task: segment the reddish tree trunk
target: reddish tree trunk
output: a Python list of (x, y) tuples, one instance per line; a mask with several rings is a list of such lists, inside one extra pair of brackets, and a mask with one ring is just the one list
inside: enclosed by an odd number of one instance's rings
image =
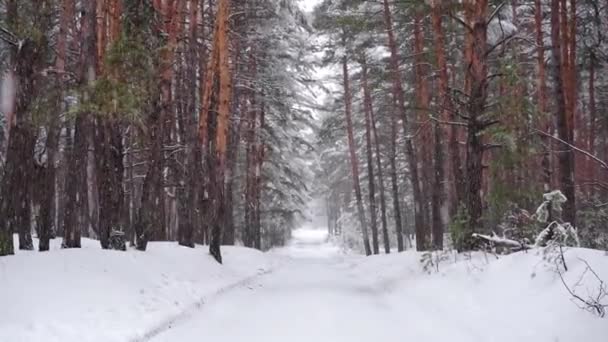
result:
[[(401, 76), (399, 69), (399, 55), (393, 29), (392, 16), (388, 0), (384, 0), (384, 11), (385, 27), (387, 31), (389, 44), (389, 49), (391, 53), (390, 62), (390, 68), (392, 72), (393, 80), (392, 92), (397, 102), (397, 110), (401, 117), (405, 138), (405, 148), (410, 174), (410, 181), (412, 186), (414, 202), (414, 212), (416, 231), (425, 231), (426, 223), (418, 170), (418, 162), (413, 142), (409, 135), (409, 121), (406, 110), (405, 101), (405, 96), (402, 85)], [(416, 240), (422, 244), (417, 244), (417, 250), (426, 250), (426, 241), (420, 240)]]
[[(372, 246), (374, 254), (379, 254), (379, 239), (377, 223), (376, 210), (375, 187), (374, 170), (373, 166), (372, 135), (371, 120), (373, 108), (372, 107), (372, 101), (367, 78), (367, 65), (364, 56), (361, 61), (362, 73), (362, 86), (364, 94), (365, 132), (368, 177), (369, 197), (369, 205), (372, 235)], [(387, 247), (385, 243), (385, 250)]]
[(358, 166), (358, 159), (356, 153), (356, 149), (353, 131), (352, 112), (352, 104), (348, 66), (348, 61), (345, 55), (342, 60), (344, 97), (345, 112), (347, 127), (347, 131), (351, 169), (354, 189), (356, 198), (358, 215), (363, 237), (363, 242), (366, 255), (370, 256), (372, 252), (370, 247), (367, 223), (362, 199)]

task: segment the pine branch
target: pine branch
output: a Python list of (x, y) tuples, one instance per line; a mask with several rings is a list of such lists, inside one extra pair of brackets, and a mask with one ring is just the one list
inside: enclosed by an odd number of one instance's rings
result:
[(596, 162), (604, 169), (608, 170), (608, 163), (607, 163), (591, 153), (587, 151), (577, 147), (565, 141), (558, 137), (556, 137), (550, 134), (538, 129), (534, 129), (535, 132), (540, 134), (546, 137), (548, 137), (559, 142), (580, 153), (590, 158)]

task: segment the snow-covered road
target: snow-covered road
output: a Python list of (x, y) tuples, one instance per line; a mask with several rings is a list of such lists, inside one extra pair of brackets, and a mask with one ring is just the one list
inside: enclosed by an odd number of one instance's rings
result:
[[(420, 255), (414, 252), (368, 258), (351, 254), (342, 254), (338, 248), (326, 242), (322, 231), (298, 230), (289, 246), (268, 253), (278, 264), (274, 271), (256, 278), (245, 286), (238, 287), (220, 296), (214, 297), (191, 316), (176, 322), (149, 340), (153, 342), (181, 342), (198, 341), (231, 342), (243, 341), (256, 342), (342, 342), (396, 341), (411, 340), (418, 342), (457, 341), (467, 342), (556, 341), (605, 341), (608, 336), (608, 324), (573, 305), (552, 272), (545, 269), (539, 256), (531, 253), (509, 257), (492, 264), (480, 254), (480, 259), (453, 263), (445, 261), (441, 272), (428, 275), (421, 272)], [(589, 259), (599, 259), (596, 251), (576, 251)], [(572, 262), (577, 270), (570, 273), (574, 280), (581, 271), (580, 265)], [(600, 258), (596, 265), (602, 266), (605, 262)]]
[(161, 334), (151, 341), (200, 341), (202, 337), (216, 342), (225, 341), (307, 341), (371, 341), (378, 338), (396, 336), (396, 332), (403, 329), (403, 324), (383, 296), (383, 290), (362, 283), (349, 272), (350, 265), (337, 248), (325, 242), (324, 235), (309, 231), (296, 232), (291, 246), (272, 252), (283, 257), (283, 265), (274, 272), (261, 277), (256, 282), (213, 300), (198, 313)]

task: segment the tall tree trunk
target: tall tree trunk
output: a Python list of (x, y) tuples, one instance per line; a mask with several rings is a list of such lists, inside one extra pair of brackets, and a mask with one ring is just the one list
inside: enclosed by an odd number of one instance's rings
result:
[(258, 109), (256, 108), (257, 104), (255, 94), (251, 93), (251, 108), (249, 109), (248, 122), (248, 129), (246, 139), (247, 144), (246, 148), (245, 169), (246, 167), (245, 192), (245, 200), (244, 209), (245, 223), (243, 241), (245, 246), (248, 247), (253, 248), (255, 244), (255, 231), (254, 227), (255, 221), (254, 209), (255, 205), (255, 179), (256, 153), (256, 144), (255, 144), (257, 128), (257, 117)]
[[(596, 60), (595, 54), (591, 51), (590, 57), (588, 93), (589, 91), (589, 120), (588, 129), (589, 131), (587, 149), (591, 154), (596, 155), (596, 131), (597, 109), (595, 95), (595, 77), (596, 70), (595, 66)], [(587, 162), (589, 171), (589, 181), (596, 181), (597, 177), (596, 166), (590, 158), (587, 158)], [(590, 186), (590, 193), (592, 196), (595, 192), (595, 186)]]
[(101, 245), (104, 250), (110, 248), (109, 240), (112, 230), (122, 230), (120, 226), (121, 220), (120, 215), (122, 211), (123, 199), (123, 184), (122, 180), (124, 171), (122, 137), (120, 129), (120, 124), (114, 114), (109, 114), (112, 118), (106, 117), (97, 117), (95, 146), (98, 189), (99, 197), (100, 201), (99, 206), (99, 218), (98, 233)]
[[(36, 140), (31, 106), (39, 91), (40, 85), (40, 73), (45, 65), (45, 54), (47, 50), (47, 41), (43, 39), (34, 39), (27, 38), (14, 45), (8, 45), (9, 60), (13, 71), (11, 78), (14, 82), (15, 96), (7, 100), (9, 109), (13, 113), (8, 113), (9, 121), (9, 140), (2, 182), (1, 194), (11, 194), (0, 198), (0, 255), (13, 254), (12, 232), (17, 231), (19, 235), (19, 249), (30, 250), (34, 249), (31, 234), (31, 216), (32, 194), (31, 185), (34, 181), (34, 151)], [(8, 28), (12, 30), (18, 27), (19, 13), (16, 1), (9, 1), (5, 5)], [(37, 28), (44, 32), (48, 23), (36, 22)], [(41, 8), (49, 5), (42, 3)]]
[(383, 237), (383, 241), (385, 253), (390, 253), (390, 239), (388, 229), (386, 209), (386, 194), (383, 173), (383, 168), (381, 160), (380, 146), (377, 131), (375, 115), (373, 108), (373, 101), (368, 83), (367, 71), (364, 75), (364, 89), (367, 89), (369, 105), (370, 122), (373, 136), (375, 152), (377, 172), (380, 197), (381, 216), (381, 220)]
[[(567, 32), (559, 21), (564, 19), (563, 14), (567, 8), (560, 8), (560, 0), (552, 0), (551, 5), (551, 33), (553, 68), (552, 72), (556, 107), (555, 113), (557, 124), (557, 129), (559, 138), (572, 145), (571, 122), (571, 117), (569, 116), (567, 104), (568, 100), (565, 90), (567, 81), (564, 75), (567, 75), (568, 66), (564, 64), (568, 54), (563, 54), (563, 46), (567, 41), (560, 33), (566, 36)], [(560, 173), (560, 186), (568, 200), (563, 207), (563, 219), (567, 222), (575, 224), (575, 204), (574, 163), (573, 152), (571, 148), (562, 144), (558, 158)], [(566, 0), (562, 0), (564, 4)]]
[(356, 198), (358, 215), (363, 237), (363, 243), (366, 255), (370, 256), (372, 252), (370, 247), (367, 223), (362, 199), (358, 166), (358, 161), (356, 153), (356, 149), (353, 131), (352, 112), (352, 104), (348, 66), (348, 61), (346, 55), (342, 59), (344, 96), (345, 112), (347, 127), (347, 132), (349, 148), (350, 161), (352, 174), (353, 185)]
[[(535, 0), (535, 23), (537, 54), (537, 63), (538, 67), (537, 84), (538, 112), (543, 117), (546, 115), (547, 107), (546, 74), (545, 64), (544, 37), (542, 24), (543, 24), (542, 0)], [(552, 174), (551, 151), (552, 142), (550, 138), (542, 136), (545, 152), (544, 150), (541, 163), (542, 169), (543, 190), (548, 193), (552, 187)], [(543, 118), (543, 127), (547, 132), (552, 132), (552, 126), (550, 118)]]
[(265, 109), (264, 94), (262, 94), (262, 100), (260, 110), (260, 133), (261, 133), (255, 148), (256, 154), (256, 164), (254, 182), (254, 191), (255, 195), (254, 200), (254, 230), (255, 234), (254, 247), (260, 251), (262, 248), (262, 237), (261, 214), (261, 205), (262, 183), (262, 170), (265, 157), (265, 146), (262, 137), (262, 133), (265, 128)]
[(375, 183), (373, 163), (372, 132), (371, 124), (373, 107), (372, 109), (372, 101), (367, 78), (367, 64), (364, 56), (361, 59), (363, 90), (364, 94), (365, 131), (366, 149), (368, 176), (370, 215), (372, 235), (372, 245), (374, 254), (379, 254), (379, 242), (376, 212)]
[[(409, 121), (406, 110), (405, 100), (405, 96), (402, 84), (401, 75), (399, 69), (399, 57), (392, 21), (392, 16), (388, 0), (384, 0), (384, 12), (385, 26), (388, 36), (390, 55), (390, 67), (393, 78), (393, 85), (392, 89), (394, 97), (397, 101), (397, 110), (401, 117), (402, 121), (405, 138), (405, 148), (410, 173), (410, 181), (412, 186), (414, 202), (414, 214), (416, 231), (424, 232), (426, 225), (424, 207), (421, 191), (418, 169), (418, 162), (413, 142), (409, 135)], [(426, 250), (426, 242), (421, 235), (422, 240), (418, 241), (417, 250)]]
[[(429, 195), (432, 191), (431, 187), (433, 171), (431, 149), (433, 145), (433, 141), (430, 134), (432, 131), (422, 128), (419, 135), (422, 143), (419, 145), (419, 152), (422, 157), (420, 165), (421, 175), (420, 180), (422, 188), (421, 191), (421, 214), (423, 218), (424, 225), (416, 225), (416, 242), (419, 250), (425, 250), (429, 248), (429, 239), (431, 235), (429, 224)], [(414, 43), (416, 84), (415, 88), (417, 109), (417, 115), (418, 121), (422, 123), (428, 120), (429, 115), (430, 99), (428, 79), (429, 75), (429, 70), (428, 63), (425, 59), (424, 44), (424, 38), (423, 15), (419, 9), (415, 9), (414, 20)]]
[[(47, 165), (45, 171), (45, 184), (42, 194), (42, 199), (40, 209), (40, 219), (38, 231), (39, 243), (39, 251), (48, 251), (50, 239), (53, 235), (54, 225), (56, 186), (56, 170), (55, 163), (59, 140), (59, 114), (51, 114), (47, 128), (47, 140), (46, 144), (47, 158)], [(70, 22), (73, 16), (74, 5), (73, 0), (63, 0), (61, 4), (61, 8), (59, 28), (59, 32), (57, 40), (57, 54), (55, 64), (57, 76), (56, 80), (58, 92), (57, 97), (57, 103), (55, 110), (61, 112), (65, 111), (64, 100), (65, 83), (64, 80), (66, 64), (66, 57), (68, 33)]]
[(167, 35), (167, 41), (160, 55), (159, 72), (159, 85), (160, 97), (157, 105), (149, 116), (149, 140), (151, 144), (149, 159), (149, 168), (145, 177), (142, 192), (142, 200), (136, 232), (137, 236), (137, 249), (142, 251), (146, 249), (149, 240), (167, 240), (167, 232), (164, 226), (165, 219), (164, 215), (163, 186), (163, 167), (164, 163), (163, 144), (166, 129), (165, 120), (171, 116), (173, 111), (172, 83), (174, 74), (173, 67), (177, 45), (179, 13), (183, 7), (185, 0), (172, 0), (154, 4), (155, 9), (163, 19), (162, 31)]
[(390, 166), (391, 189), (393, 204), (393, 212), (395, 224), (395, 228), (397, 239), (397, 246), (398, 252), (404, 251), (404, 242), (403, 229), (401, 217), (401, 207), (399, 201), (399, 195), (398, 180), (396, 160), (397, 154), (397, 111), (396, 100), (392, 99), (395, 101), (394, 112), (390, 114), (391, 118), (391, 135), (389, 159)]
[[(443, 248), (443, 238), (445, 222), (443, 212), (446, 198), (445, 169), (444, 161), (445, 151), (443, 145), (443, 137), (447, 135), (447, 131), (436, 121), (434, 127), (434, 179), (432, 200), (433, 244), (433, 248), (438, 250)], [(444, 35), (442, 24), (442, 7), (436, 0), (431, 3), (432, 9), (432, 14), (431, 18), (434, 35), (433, 34), (437, 67), (439, 71), (439, 92), (438, 101), (440, 108), (442, 120), (449, 121), (452, 110), (452, 103), (449, 93), (449, 80)]]
[[(225, 198), (225, 182), (226, 158), (230, 112), (230, 102), (232, 94), (232, 84), (230, 66), (229, 31), (230, 0), (219, 0), (214, 31), (214, 37), (211, 55), (207, 68), (202, 99), (202, 108), (199, 120), (199, 134), (203, 148), (207, 145), (211, 136), (208, 123), (212, 112), (217, 112), (213, 152), (209, 160), (209, 189), (211, 202), (212, 220), (209, 241), (209, 252), (218, 262), (222, 263), (221, 249), (222, 233), (226, 215)], [(217, 110), (213, 109), (216, 105)]]
[(179, 214), (178, 231), (178, 243), (183, 246), (194, 247), (195, 218), (196, 214), (196, 196), (198, 187), (193, 185), (196, 184), (196, 164), (195, 153), (197, 146), (195, 123), (192, 113), (194, 113), (196, 107), (195, 103), (197, 88), (196, 75), (198, 51), (198, 12), (200, 5), (198, 0), (189, 0), (188, 10), (190, 11), (189, 22), (188, 42), (186, 56), (186, 73), (188, 92), (186, 98), (186, 114), (182, 113), (182, 123), (180, 126), (180, 134), (186, 147), (184, 158), (186, 167), (182, 168), (181, 177), (186, 185), (178, 188), (178, 210)]
[[(79, 248), (81, 244), (80, 240), (82, 227), (79, 225), (78, 214), (83, 201), (87, 200), (87, 196), (82, 194), (82, 189), (87, 186), (87, 166), (86, 159), (88, 147), (88, 141), (87, 136), (93, 133), (86, 129), (91, 126), (87, 123), (90, 119), (87, 112), (79, 112), (75, 120), (75, 127), (74, 136), (71, 146), (67, 154), (68, 160), (68, 166), (65, 183), (66, 190), (66, 200), (63, 212), (63, 248)], [(95, 81), (96, 75), (97, 54), (96, 37), (96, 1), (87, 2), (81, 21), (81, 32), (80, 43), (82, 47), (79, 59), (79, 85), (89, 85)], [(84, 90), (81, 95), (84, 101), (88, 100), (88, 93)]]
[(484, 147), (482, 139), (482, 133), (491, 124), (482, 118), (486, 108), (487, 90), (488, 85), (487, 80), (487, 18), (488, 0), (479, 0), (468, 5), (472, 14), (472, 23), (473, 47), (470, 63), (469, 72), (471, 80), (471, 92), (467, 106), (468, 118), (466, 162), (466, 205), (468, 220), (467, 228), (463, 233), (462, 245), (458, 246), (458, 250), (470, 250), (473, 246), (473, 240), (472, 233), (480, 229), (482, 213), (482, 200), (481, 195), (483, 172), (483, 159)]

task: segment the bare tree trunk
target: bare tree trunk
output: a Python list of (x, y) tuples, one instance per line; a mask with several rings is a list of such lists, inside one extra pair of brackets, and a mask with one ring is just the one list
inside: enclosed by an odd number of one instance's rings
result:
[[(53, 234), (54, 226), (54, 215), (55, 211), (54, 200), (56, 192), (56, 171), (55, 164), (58, 147), (59, 137), (59, 113), (51, 114), (47, 128), (47, 140), (46, 144), (47, 156), (47, 164), (44, 177), (45, 178), (40, 209), (40, 221), (38, 223), (39, 251), (45, 251), (49, 250), (49, 242)], [(63, 0), (60, 17), (60, 23), (59, 32), (57, 40), (57, 54), (55, 64), (57, 74), (57, 78), (56, 82), (59, 90), (57, 97), (57, 104), (55, 110), (62, 112), (65, 108), (63, 99), (65, 86), (64, 77), (66, 62), (67, 40), (69, 27), (69, 23), (73, 15), (73, 0)]]
[[(63, 222), (63, 248), (81, 248), (81, 232), (83, 228), (79, 219), (82, 207), (89, 207), (82, 204), (88, 200), (87, 194), (82, 190), (87, 188), (87, 158), (89, 145), (87, 137), (92, 134), (91, 130), (90, 116), (85, 112), (81, 112), (76, 116), (74, 136), (68, 156), (68, 168), (66, 174), (66, 198)], [(82, 47), (79, 62), (79, 83), (84, 86), (89, 85), (95, 81), (97, 64), (96, 25), (96, 11), (97, 5), (96, 1), (91, 1), (86, 4), (81, 19), (81, 32), (80, 43)], [(82, 94), (83, 102), (87, 100), (89, 96), (85, 90)]]
[(471, 14), (472, 40), (472, 51), (469, 70), (471, 82), (471, 91), (467, 105), (468, 119), (466, 165), (466, 205), (468, 220), (467, 228), (463, 233), (463, 240), (458, 248), (460, 250), (470, 250), (473, 246), (472, 233), (480, 228), (482, 213), (482, 200), (481, 195), (483, 172), (483, 162), (484, 145), (482, 139), (482, 133), (491, 124), (482, 118), (486, 105), (488, 84), (487, 71), (487, 14), (488, 4), (487, 0), (479, 0), (467, 5)]
[[(445, 174), (443, 137), (447, 135), (447, 131), (437, 122), (434, 123), (434, 179), (432, 201), (432, 210), (433, 248), (439, 250), (443, 248), (443, 238), (445, 222), (442, 211), (444, 210), (446, 195)], [(450, 114), (453, 109), (451, 99), (449, 95), (449, 80), (446, 57), (444, 36), (442, 24), (442, 7), (434, 1), (431, 3), (432, 9), (432, 14), (431, 18), (434, 34), (434, 40), (435, 52), (439, 74), (439, 101), (442, 121), (450, 121)]]
[[(589, 115), (590, 115), (588, 127), (589, 132), (588, 137), (588, 150), (591, 154), (596, 155), (596, 128), (597, 112), (595, 94), (595, 77), (596, 70), (595, 66), (596, 60), (595, 54), (592, 52), (590, 56), (588, 93), (589, 91)], [(596, 167), (591, 159), (587, 157), (587, 167), (589, 171), (589, 181), (597, 181), (597, 176)], [(592, 196), (595, 192), (595, 186), (590, 186), (590, 193)]]
[[(262, 136), (260, 136), (257, 145), (255, 149), (256, 153), (256, 162), (254, 184), (254, 191), (255, 195), (254, 200), (254, 227), (255, 237), (254, 244), (255, 248), (261, 250), (262, 248), (262, 237), (261, 214), (261, 205), (262, 183), (262, 169), (265, 156), (265, 148)], [(264, 96), (262, 93), (262, 101), (260, 111), (260, 133), (265, 129), (265, 107)]]
[[(537, 80), (538, 110), (540, 115), (544, 116), (547, 110), (547, 103), (545, 58), (543, 30), (542, 26), (543, 22), (542, 4), (542, 0), (535, 0), (535, 27), (536, 35), (537, 55), (538, 73)], [(543, 143), (545, 150), (543, 154), (541, 163), (542, 171), (543, 190), (548, 193), (552, 187), (552, 175), (553, 173), (551, 159), (552, 141), (547, 137), (543, 137)], [(544, 119), (543, 128), (548, 132), (552, 132), (552, 120), (548, 119)]]
[(142, 251), (146, 249), (149, 240), (167, 240), (167, 232), (163, 224), (165, 220), (164, 214), (163, 187), (163, 142), (165, 138), (165, 120), (172, 115), (173, 108), (172, 83), (174, 74), (173, 69), (177, 44), (179, 12), (180, 14), (185, 0), (173, 0), (167, 2), (155, 3), (155, 9), (163, 19), (162, 31), (167, 35), (167, 42), (160, 55), (159, 82), (160, 95), (158, 106), (149, 116), (149, 139), (151, 143), (149, 161), (149, 168), (145, 178), (142, 190), (142, 203), (139, 215), (139, 221), (136, 228), (137, 238), (137, 249)]
[[(368, 176), (370, 215), (372, 235), (372, 245), (374, 254), (379, 254), (379, 246), (378, 231), (376, 213), (375, 184), (373, 161), (372, 140), (371, 136), (372, 132), (371, 124), (373, 113), (372, 101), (367, 78), (367, 65), (364, 55), (361, 59), (362, 75), (362, 84), (364, 95), (365, 128), (366, 150)], [(385, 248), (387, 247), (385, 243)]]
[[(232, 87), (230, 65), (229, 32), (230, 0), (220, 0), (217, 9), (212, 55), (207, 68), (202, 101), (202, 109), (199, 121), (199, 134), (203, 147), (207, 146), (209, 139), (208, 120), (216, 105), (217, 118), (216, 123), (213, 155), (210, 155), (209, 170), (209, 180), (212, 217), (211, 229), (209, 239), (209, 252), (218, 262), (222, 264), (221, 246), (223, 226), (226, 221), (225, 184), (226, 158), (230, 112), (230, 102), (232, 94)], [(212, 99), (216, 99), (215, 104)]]
[(361, 227), (363, 238), (363, 242), (366, 255), (370, 256), (372, 252), (370, 247), (367, 224), (361, 193), (360, 182), (357, 157), (353, 131), (351, 94), (348, 69), (348, 61), (345, 55), (342, 60), (345, 113), (347, 125), (347, 132), (350, 156), (351, 169), (352, 173), (353, 185), (355, 193), (357, 205), (358, 216)]
[[(426, 224), (424, 208), (420, 185), (420, 179), (418, 171), (418, 162), (413, 142), (409, 135), (409, 120), (406, 112), (405, 99), (399, 68), (399, 57), (396, 40), (394, 36), (392, 17), (388, 0), (384, 0), (384, 9), (385, 27), (387, 31), (389, 40), (389, 49), (391, 53), (390, 62), (390, 67), (393, 77), (393, 94), (397, 102), (397, 108), (402, 120), (403, 127), (405, 138), (405, 148), (410, 174), (410, 181), (412, 186), (414, 202), (414, 212), (416, 231), (424, 232)], [(416, 246), (418, 250), (426, 250), (425, 240), (419, 240), (420, 244)]]
[[(390, 239), (388, 229), (386, 209), (386, 194), (383, 173), (383, 168), (381, 160), (380, 146), (377, 131), (375, 115), (373, 108), (373, 100), (371, 97), (370, 91), (368, 90), (370, 104), (370, 119), (374, 142), (376, 158), (376, 162), (379, 188), (380, 195), (381, 215), (382, 230), (385, 253), (390, 253)], [(367, 89), (367, 75), (365, 75), (365, 84)]]
[[(246, 154), (245, 205), (245, 223), (243, 240), (245, 247), (253, 247), (255, 235), (253, 227), (254, 223), (253, 206), (254, 208), (254, 195), (255, 163), (255, 142), (257, 118), (257, 109), (251, 107), (248, 119), (249, 122), (246, 140), (247, 141)], [(251, 101), (252, 107), (256, 106), (256, 102), (253, 98)]]
[[(403, 229), (401, 217), (401, 207), (399, 201), (399, 196), (398, 181), (396, 161), (397, 149), (397, 110), (393, 113), (391, 113), (391, 135), (389, 159), (390, 165), (391, 188), (392, 192), (394, 220), (395, 220), (395, 228), (397, 239), (397, 246), (398, 252), (404, 251), (404, 242)], [(393, 108), (397, 109), (396, 104)]]
[[(553, 67), (553, 78), (554, 92), (556, 104), (556, 111), (557, 127), (559, 138), (572, 145), (571, 124), (571, 119), (568, 113), (567, 106), (567, 97), (565, 93), (566, 86), (565, 85), (566, 80), (564, 76), (568, 69), (563, 59), (564, 55), (567, 57), (567, 53), (563, 54), (563, 49), (562, 42), (567, 43), (560, 35), (560, 18), (564, 19), (563, 13), (567, 10), (564, 8), (560, 8), (560, 0), (552, 0), (551, 5), (551, 32)], [(560, 146), (560, 152), (558, 158), (560, 173), (560, 184), (565, 195), (568, 199), (563, 208), (564, 220), (575, 225), (575, 196), (573, 151), (567, 146)], [(561, 25), (561, 33), (565, 35), (566, 32)]]

